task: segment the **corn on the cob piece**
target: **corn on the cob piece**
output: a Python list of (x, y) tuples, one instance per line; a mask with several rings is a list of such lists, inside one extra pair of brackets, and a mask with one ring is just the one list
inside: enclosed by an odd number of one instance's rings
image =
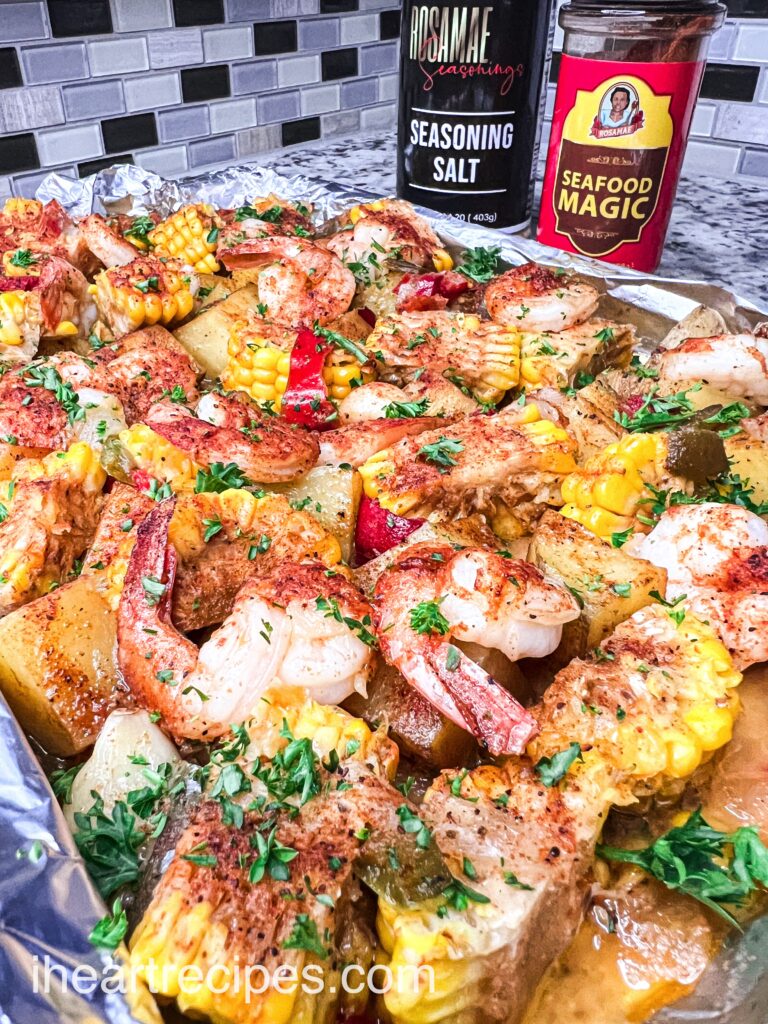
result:
[(52, 584), (60, 582), (89, 543), (98, 518), (99, 496), (106, 477), (95, 452), (84, 442), (76, 442), (65, 452), (53, 453), (41, 459), (27, 459), (17, 464), (12, 480), (2, 486), (3, 521), (0, 525), (0, 616), (46, 592)]
[(181, 262), (192, 266), (201, 273), (216, 273), (220, 267), (215, 255), (217, 246), (218, 232), (214, 208), (207, 204), (200, 203), (184, 207), (164, 220), (146, 235), (156, 254), (173, 257)]
[(161, 484), (169, 484), (174, 493), (192, 492), (197, 473), (201, 467), (190, 458), (188, 454), (177, 447), (143, 423), (137, 423), (119, 433), (117, 440), (127, 455), (135, 470), (141, 471)]
[[(603, 646), (603, 661), (575, 661), (558, 675), (535, 712), (542, 729), (524, 758), (481, 767), (457, 777), (446, 773), (428, 791), (420, 812), (455, 871), (480, 898), (448, 901), (443, 897), (404, 909), (380, 899), (377, 927), (395, 979), (400, 969), (431, 966), (419, 988), (397, 984), (383, 999), (396, 1024), (518, 1021), (543, 970), (567, 945), (580, 920), (588, 864), (610, 803), (631, 803), (637, 794), (650, 794), (690, 774), (707, 754), (728, 742), (738, 703), (734, 690), (741, 678), (711, 628), (687, 614), (677, 622), (658, 604), (634, 614)], [(574, 759), (560, 783), (539, 777), (533, 764), (567, 750), (570, 743), (578, 743), (584, 762)]]
[[(257, 403), (272, 402), (276, 412), (280, 410), (290, 371), (290, 352), (295, 336), (284, 338), (285, 332), (270, 330), (261, 335), (257, 329), (247, 329), (244, 324), (238, 323), (232, 329), (228, 346), (228, 360), (221, 377), (224, 389), (243, 391)], [(356, 387), (373, 379), (374, 374), (370, 366), (362, 366), (353, 356), (341, 349), (335, 349), (327, 356), (323, 375), (330, 397), (340, 402)], [(281, 343), (275, 345), (274, 336)]]
[[(41, 334), (42, 318), (39, 294), (33, 291), (15, 290), (0, 292), (0, 353), (3, 347), (14, 348), (25, 346), (24, 356), (30, 359), (34, 354)], [(30, 344), (34, 345), (33, 351), (28, 351)]]
[(520, 336), (516, 330), (486, 321), (482, 321), (476, 315), (443, 311), (415, 311), (378, 318), (375, 328), (366, 340), (366, 347), (384, 367), (382, 373), (399, 381), (410, 376), (413, 368), (424, 367), (443, 374), (459, 386), (470, 390), (478, 401), (492, 403), (499, 402), (506, 392), (518, 385), (520, 377)]
[(520, 336), (520, 372), (521, 384), (529, 388), (558, 387), (571, 384), (579, 371), (596, 372), (608, 365), (619, 367), (628, 365), (635, 333), (633, 326), (600, 319), (593, 319), (560, 332), (522, 332)]
[(407, 438), (369, 458), (359, 469), (366, 495), (397, 515), (416, 515), (438, 503), (445, 509), (460, 501), (473, 501), (477, 487), (484, 487), (486, 503), (496, 491), (503, 502), (529, 494), (532, 487), (541, 496), (550, 478), (560, 478), (575, 467), (573, 456), (574, 445), (565, 430), (543, 418), (537, 406), (531, 403), (523, 408), (516, 406), (494, 416), (473, 417), (455, 425)]
[(575, 520), (603, 539), (608, 540), (614, 532), (621, 532), (631, 528), (643, 532), (651, 527), (642, 521), (644, 504), (652, 497), (647, 485), (658, 487), (668, 474), (665, 469), (668, 450), (666, 435), (660, 432), (647, 434), (631, 434), (608, 446), (601, 452), (589, 458), (584, 465), (568, 476), (562, 483), (563, 515)]
[(96, 276), (93, 288), (101, 314), (117, 338), (144, 326), (159, 324), (166, 326), (183, 320), (192, 312), (197, 285), (197, 278), (179, 262), (169, 259), (165, 261), (153, 256), (140, 256), (130, 264), (105, 270)]
[[(245, 811), (242, 829), (224, 825), (216, 802), (204, 801), (177, 845), (175, 855), (131, 941), (131, 966), (160, 995), (175, 999), (180, 1011), (224, 1024), (333, 1024), (342, 991), (336, 944), (343, 948), (353, 922), (354, 911), (345, 906), (351, 884), (350, 871), (363, 842), (355, 833), (381, 819), (398, 822), (393, 810), (403, 798), (387, 785), (397, 763), (396, 747), (381, 733), (372, 733), (364, 723), (337, 709), (299, 700), (283, 704), (274, 692), (256, 708), (256, 718), (245, 725), (251, 742), (238, 760), (249, 783), (244, 805), (267, 792), (262, 781), (251, 774), (254, 763), (268, 769), (290, 740), (300, 745), (304, 767), (316, 782), (305, 797), (288, 798), (297, 813)], [(288, 983), (255, 989), (266, 970), (269, 979), (280, 964), (294, 968), (300, 980), (302, 969), (311, 967), (311, 975), (324, 983), (317, 996)], [(272, 838), (291, 852), (282, 871), (252, 871), (259, 849), (256, 833), (265, 841), (273, 828)], [(332, 752), (352, 784), (344, 789), (327, 769)], [(200, 985), (184, 984), (187, 977), (200, 971)], [(217, 965), (217, 977), (205, 977), (208, 966)], [(215, 787), (217, 768), (210, 778)], [(240, 924), (232, 928), (233, 914)]]

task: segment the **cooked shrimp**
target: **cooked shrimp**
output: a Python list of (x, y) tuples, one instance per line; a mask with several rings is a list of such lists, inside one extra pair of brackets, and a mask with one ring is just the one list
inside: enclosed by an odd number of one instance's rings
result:
[(768, 660), (768, 524), (759, 516), (737, 505), (713, 503), (698, 505), (679, 505), (666, 510), (651, 533), (634, 542), (631, 553), (667, 570), (666, 600), (678, 600), (694, 614), (711, 624), (731, 653), (737, 668), (744, 669), (750, 665)]
[(741, 429), (751, 437), (759, 441), (768, 443), (768, 413), (765, 413), (760, 416), (741, 420)]
[(489, 321), (482, 321), (474, 314), (430, 310), (398, 314), (378, 318), (375, 328), (366, 340), (366, 349), (375, 355), (380, 375), (401, 383), (416, 369), (423, 367), (446, 375), (471, 390), (479, 401), (497, 402), (519, 381), (519, 339), (516, 331)]
[(491, 677), (450, 642), (454, 639), (501, 650), (512, 662), (524, 657), (542, 657), (552, 652), (560, 641), (563, 624), (580, 616), (578, 605), (568, 592), (544, 580), (542, 573), (528, 562), (511, 560), (484, 549), (470, 547), (456, 552), (450, 545), (417, 544), (403, 551), (375, 583), (374, 602), (378, 635), (383, 656), (436, 708), (487, 746), (492, 754), (520, 753), (536, 731), (535, 720)]
[(660, 381), (683, 382), (703, 380), (706, 384), (724, 391), (734, 399), (749, 399), (768, 406), (768, 339), (749, 334), (725, 335), (706, 338), (689, 338), (673, 349), (668, 350), (660, 354)]
[(168, 542), (168, 527), (176, 505), (173, 499), (159, 504), (139, 527), (118, 611), (118, 661), (126, 682), (141, 706), (161, 712), (165, 726), (177, 738), (214, 739), (248, 718), (266, 690), (275, 687), (302, 687), (317, 701), (336, 704), (356, 690), (364, 693), (373, 662), (370, 607), (343, 575), (331, 572), (323, 563), (279, 562), (262, 575), (249, 579), (239, 592), (231, 615), (201, 648), (179, 634), (169, 620), (177, 561), (176, 551)]
[(92, 451), (85, 444), (77, 443), (66, 452), (48, 456), (42, 460), (28, 460), (19, 464), (10, 484), (5, 487), (0, 510), (0, 616), (47, 592), (52, 584), (61, 582), (90, 542), (97, 524), (101, 500), (100, 495), (106, 476)]
[(43, 204), (37, 200), (8, 199), (0, 213), (0, 251), (17, 250), (29, 250), (33, 253), (44, 253), (63, 258), (80, 270), (83, 274), (88, 275), (96, 269), (97, 263), (75, 224), (56, 200)]
[(90, 294), (88, 282), (81, 272), (65, 260), (55, 256), (50, 256), (42, 260), (39, 285), (44, 335), (86, 337), (97, 317), (96, 306)]
[(349, 230), (341, 231), (325, 240), (325, 244), (347, 264), (360, 263), (371, 267), (371, 277), (375, 277), (376, 264), (390, 255), (420, 267), (433, 266), (433, 256), (438, 252), (443, 253), (442, 244), (425, 219), (415, 212), (411, 204), (400, 200), (385, 199), (355, 207), (349, 214), (354, 226)]
[(505, 272), (491, 281), (486, 288), (485, 299), (487, 309), (493, 319), (519, 330), (550, 331), (561, 331), (580, 323), (593, 314), (598, 306), (599, 294), (593, 286), (579, 281), (572, 275), (530, 262)]
[(324, 432), (320, 435), (319, 465), (337, 466), (347, 464), (357, 468), (378, 452), (398, 442), (404, 438), (423, 433), (453, 421), (429, 416), (422, 416), (413, 418), (386, 418), (382, 420), (348, 423), (337, 429)]
[(139, 251), (123, 237), (110, 227), (106, 220), (100, 214), (91, 214), (79, 222), (78, 227), (88, 247), (94, 255), (105, 267), (122, 266), (131, 262), (139, 256)]
[(324, 324), (345, 312), (349, 308), (356, 288), (354, 276), (333, 253), (318, 245), (300, 238), (284, 236), (274, 236), (266, 239), (244, 242), (220, 253), (221, 260), (229, 270), (264, 266), (257, 280), (260, 301), (266, 306), (270, 317), (277, 322), (298, 327), (311, 327), (316, 320)]
[(263, 483), (287, 482), (306, 472), (316, 463), (319, 451), (318, 440), (306, 430), (290, 425), (276, 417), (270, 417), (256, 411), (245, 411), (243, 425), (238, 428), (233, 426), (218, 427), (198, 418), (185, 407), (167, 402), (159, 402), (151, 408), (144, 420), (147, 426), (186, 453), (199, 465), (208, 466), (214, 463), (234, 463), (251, 481)]

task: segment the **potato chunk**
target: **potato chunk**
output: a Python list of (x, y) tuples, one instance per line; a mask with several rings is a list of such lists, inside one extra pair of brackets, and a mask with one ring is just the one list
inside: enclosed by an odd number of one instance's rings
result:
[(268, 489), (284, 494), (296, 508), (301, 508), (314, 517), (325, 529), (336, 537), (341, 547), (343, 561), (349, 562), (352, 551), (357, 513), (362, 493), (362, 480), (355, 470), (328, 466), (316, 466), (297, 480), (285, 485), (270, 485)]
[(175, 331), (174, 335), (196, 361), (212, 377), (220, 376), (226, 365), (228, 356), (228, 345), (232, 327), (240, 320), (245, 319), (249, 311), (256, 311), (259, 304), (258, 288), (254, 285), (250, 284), (233, 292), (215, 304), (206, 306), (198, 315)]

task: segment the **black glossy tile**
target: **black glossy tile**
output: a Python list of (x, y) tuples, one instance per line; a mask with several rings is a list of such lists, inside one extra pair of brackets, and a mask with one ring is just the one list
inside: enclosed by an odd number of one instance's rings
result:
[(320, 0), (320, 13), (336, 13), (353, 12), (359, 10), (359, 0)]
[(223, 0), (173, 0), (173, 11), (175, 25), (179, 27), (192, 27), (200, 25), (208, 25), (224, 23), (224, 7)]
[(380, 28), (379, 35), (381, 40), (398, 38), (400, 33), (400, 10), (382, 11), (379, 16)]
[(231, 96), (229, 69), (228, 65), (217, 65), (200, 68), (186, 69), (181, 71), (182, 96), (184, 102), (196, 102), (227, 97)]
[(130, 153), (121, 153), (77, 164), (78, 176), (82, 178), (86, 177), (114, 164), (126, 163), (130, 164), (134, 163), (134, 156)]
[(549, 83), (556, 83), (558, 78), (561, 59), (561, 52), (553, 52), (552, 55), (549, 76)]
[(751, 102), (754, 97), (760, 71), (758, 66), (709, 63), (706, 68), (704, 75), (700, 94), (702, 98), (737, 101)]
[(110, 119), (101, 121), (105, 149), (108, 154), (117, 153), (128, 148), (132, 149), (149, 147), (158, 145), (157, 129), (154, 112)]
[(109, 0), (47, 0), (47, 4), (53, 37), (61, 38), (105, 34), (112, 32), (112, 23)]
[(12, 47), (0, 48), (0, 89), (17, 87), (21, 86), (23, 82), (16, 50)]
[(319, 139), (321, 134), (319, 117), (310, 117), (304, 119), (283, 123), (281, 127), (282, 145), (286, 146), (308, 141)]
[(40, 165), (35, 139), (32, 133), (0, 136), (0, 173), (10, 173), (20, 171), (39, 169)]
[(732, 18), (752, 17), (759, 18), (768, 18), (768, 0), (725, 0), (728, 10), (728, 16)]
[(254, 37), (255, 55), (259, 56), (296, 51), (298, 46), (297, 39), (297, 24), (295, 20), (286, 20), (283, 21), (258, 22), (254, 24)]
[(323, 52), (321, 56), (322, 78), (325, 81), (356, 76), (358, 72), (358, 52), (355, 47)]

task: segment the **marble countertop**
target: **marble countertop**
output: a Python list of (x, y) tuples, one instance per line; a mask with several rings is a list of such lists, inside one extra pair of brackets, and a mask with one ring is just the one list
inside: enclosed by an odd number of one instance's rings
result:
[[(665, 276), (710, 281), (732, 289), (761, 308), (768, 310), (768, 259), (765, 254), (765, 237), (768, 214), (768, 187), (727, 181), (707, 176), (681, 178), (665, 249), (658, 273)], [(264, 154), (255, 162), (272, 167), (286, 174), (299, 173), (380, 194), (393, 194), (395, 189), (395, 136), (388, 131), (319, 141)]]

